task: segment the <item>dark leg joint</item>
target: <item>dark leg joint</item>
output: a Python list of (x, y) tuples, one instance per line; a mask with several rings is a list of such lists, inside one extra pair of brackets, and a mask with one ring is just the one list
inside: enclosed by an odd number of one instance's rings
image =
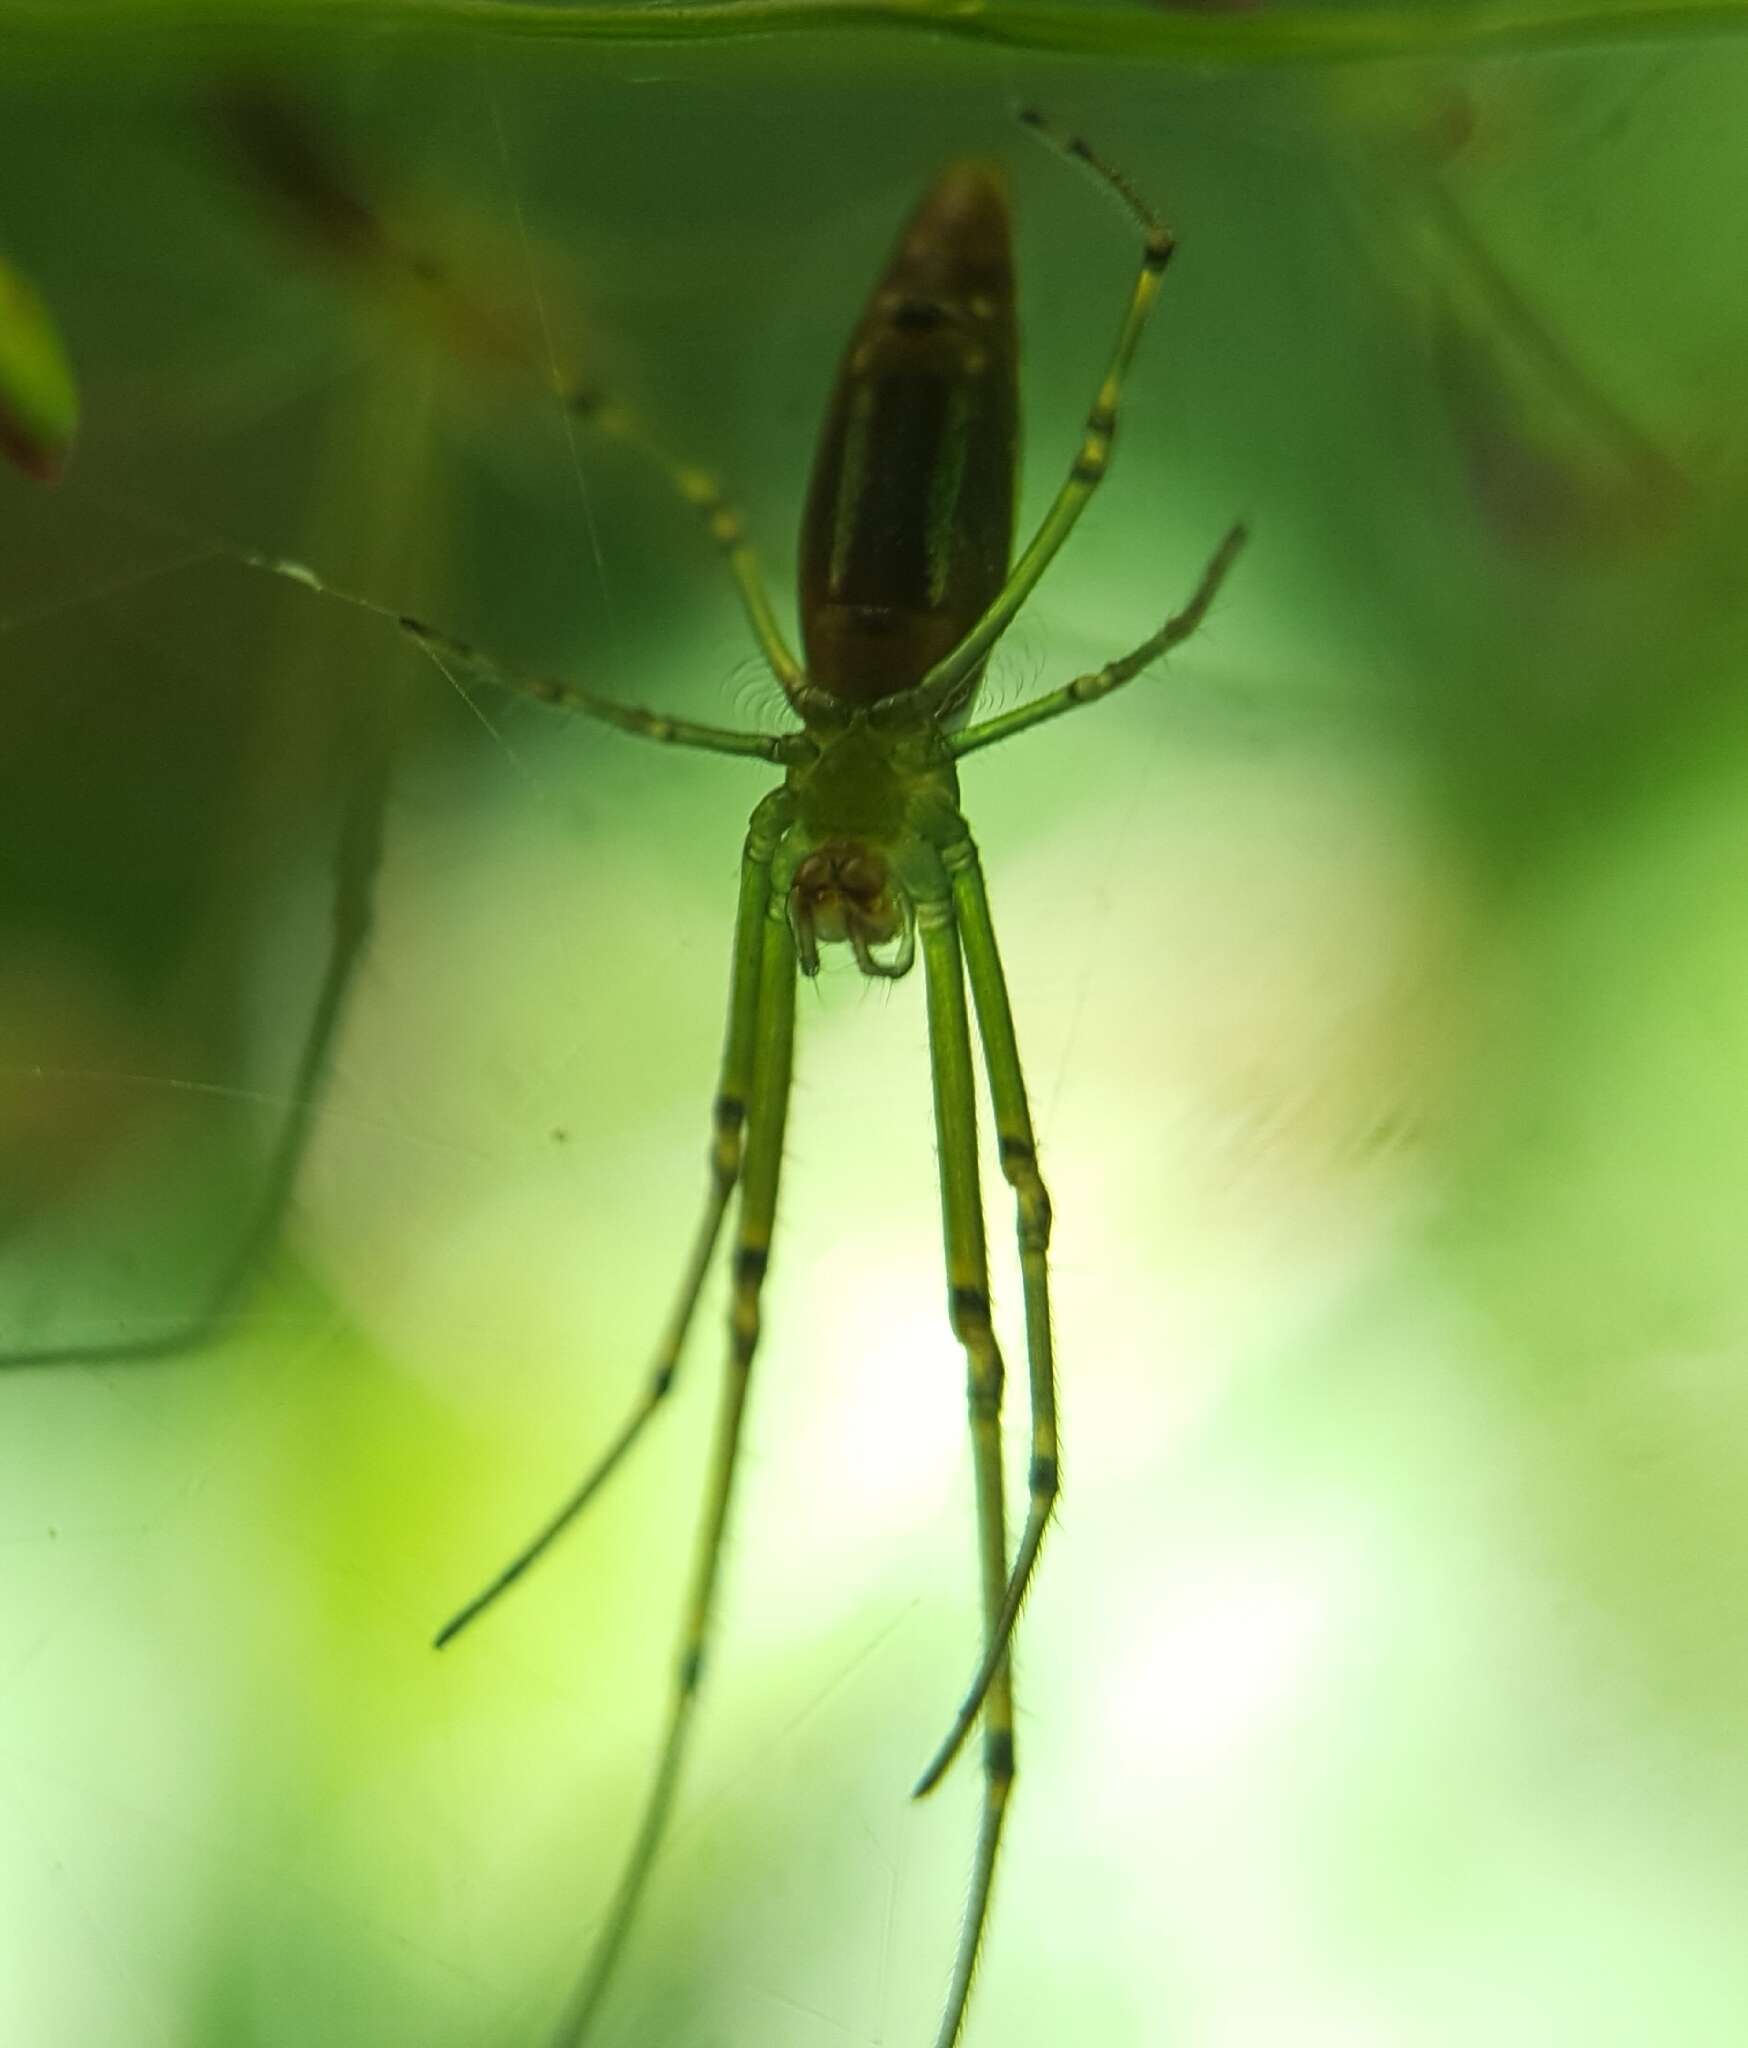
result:
[(746, 1106), (742, 1099), (732, 1094), (724, 1093), (718, 1095), (713, 1106), (714, 1119), (717, 1130), (724, 1134), (736, 1133), (743, 1127), (746, 1116)]
[(999, 1141), (999, 1155), (1003, 1165), (1036, 1165), (1036, 1152), (1032, 1144), (1026, 1139), (1003, 1135)]
[(769, 1253), (767, 1248), (755, 1245), (741, 1245), (736, 1251), (734, 1263), (734, 1276), (737, 1286), (755, 1288), (761, 1285), (768, 1269)]
[(689, 1695), (696, 1691), (700, 1682), (703, 1663), (703, 1652), (701, 1647), (694, 1647), (686, 1652), (681, 1661), (678, 1676), (680, 1693)]
[(653, 1377), (650, 1396), (653, 1402), (664, 1398), (670, 1393), (675, 1375), (675, 1366), (671, 1363), (663, 1365)]
[(1055, 1456), (1038, 1455), (1032, 1459), (1029, 1470), (1029, 1489), (1034, 1496), (1054, 1496), (1059, 1486), (1058, 1462)]
[(1003, 1785), (1010, 1783), (1015, 1775), (1015, 1752), (1013, 1735), (1009, 1729), (990, 1729), (985, 1736), (984, 1750), (985, 1772), (989, 1779)]
[(1051, 1235), (1053, 1216), (1048, 1196), (1039, 1183), (1032, 1191), (1022, 1192), (1019, 1225), (1020, 1246), (1022, 1253), (1042, 1253), (1047, 1251)]
[(991, 1314), (990, 1301), (987, 1292), (979, 1288), (954, 1285), (950, 1290), (949, 1306), (951, 1319), (956, 1333), (966, 1326), (987, 1328)]

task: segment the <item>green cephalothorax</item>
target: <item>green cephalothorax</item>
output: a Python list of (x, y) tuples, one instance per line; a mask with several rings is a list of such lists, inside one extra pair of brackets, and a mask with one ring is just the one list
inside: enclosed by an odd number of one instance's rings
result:
[[(979, 1664), (945, 1739), (915, 1789), (928, 1792), (981, 1721), (983, 1798), (970, 1890), (934, 2048), (958, 2042), (980, 1945), (1016, 1758), (1008, 1646), (1060, 1483), (1047, 1255), (1052, 1211), (1038, 1162), (1013, 1020), (978, 854), (960, 808), (956, 761), (1108, 694), (1139, 674), (1199, 626), (1244, 537), (1228, 533), (1187, 604), (1126, 654), (1035, 699), (973, 724), (964, 723), (986, 661), (1107, 474), (1125, 377), (1173, 249), (1170, 235), (1132, 188), (1078, 140), (1050, 138), (1114, 189), (1141, 230), (1142, 252), (1110, 354), (1057, 491), (1034, 535), (1013, 555), (1018, 426), (1015, 296), (1006, 177), (977, 160), (948, 165), (912, 214), (850, 340), (827, 409), (802, 525), (799, 606), (805, 662), (786, 643), (738, 512), (712, 477), (667, 453), (628, 409), (593, 385), (564, 394), (573, 415), (649, 463), (723, 556), (754, 637), (797, 722), (784, 734), (747, 733), (645, 710), (569, 681), (517, 672), (417, 619), (395, 621), (439, 666), (595, 719), (638, 738), (762, 761), (784, 776), (753, 810), (741, 858), (727, 1020), (707, 1157), (709, 1194), (640, 1399), (592, 1469), (528, 1544), (438, 1635), (447, 1643), (526, 1572), (596, 1496), (673, 1389), (685, 1340), (731, 1209), (734, 1213), (726, 1382), (666, 1733), (642, 1821), (595, 1950), (556, 2036), (560, 2048), (583, 2041), (626, 1941), (674, 1798), (705, 1657), (770, 1260), (789, 1097), (797, 976), (819, 972), (822, 947), (845, 946), (864, 975), (895, 979), (920, 959), (928, 1019), (949, 1327), (964, 1357), (975, 1479), (983, 1625)], [(1002, 1362), (991, 1313), (976, 1125), (973, 1031), (980, 1042), (1003, 1174), (1012, 1192), (1023, 1295), (1031, 1449), (1024, 1528), (1010, 1558), (1001, 1479)], [(364, 775), (340, 855), (329, 972), (304, 1044), (302, 1074), (322, 1070), (367, 925), (385, 778)], [(296, 1175), (315, 1094), (312, 1079), (279, 1141), (272, 1187), (203, 1318), (172, 1336), (78, 1355), (144, 1357), (209, 1336)], [(249, 556), (254, 565), (329, 592), (303, 565)], [(73, 1354), (41, 1352), (4, 1361), (42, 1363)], [(440, 294), (445, 281), (426, 267), (421, 286)]]
[[(787, 906), (801, 973), (818, 974), (820, 943), (846, 943), (864, 974), (894, 980), (909, 972), (915, 957), (915, 902), (913, 889), (903, 870), (905, 854), (925, 836), (920, 820), (957, 809), (957, 780), (946, 738), (931, 720), (891, 729), (876, 726), (859, 710), (819, 737), (814, 757), (790, 765), (787, 785), (796, 802), (795, 842), (803, 852), (789, 887)], [(897, 950), (887, 959), (874, 950), (893, 941)]]

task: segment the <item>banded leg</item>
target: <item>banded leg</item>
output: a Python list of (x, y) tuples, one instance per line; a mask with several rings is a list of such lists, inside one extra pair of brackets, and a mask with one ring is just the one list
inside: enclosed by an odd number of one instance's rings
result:
[(961, 2031), (988, 1912), (996, 1858), (1015, 1769), (1012, 1696), (1007, 1645), (995, 1639), (1008, 1577), (1000, 1431), (1003, 1366), (992, 1328), (977, 1152), (974, 1084), (962, 959), (951, 899), (943, 892), (917, 900), (917, 917), (926, 978), (950, 1319), (967, 1358), (967, 1386), (975, 1478), (980, 1576), (985, 1638), (993, 1656), (993, 1674), (984, 1696), (984, 1795), (966, 1908), (935, 2048), (954, 2048)]
[(0, 1369), (71, 1364), (152, 1363), (196, 1352), (216, 1341), (226, 1329), (228, 1316), (277, 1236), (308, 1149), (323, 1079), (353, 979), (370, 935), (396, 724), (391, 697), (386, 697), (366, 720), (345, 802), (336, 850), (328, 953), (290, 1087), (291, 1106), (269, 1158), (263, 1185), (243, 1230), (198, 1310), (178, 1325), (150, 1336), (93, 1343), (64, 1343), (0, 1352)]
[(511, 666), (422, 620), (330, 583), (303, 562), (244, 549), (229, 551), (241, 565), (280, 577), (315, 593), (390, 622), (422, 648), (446, 676), (452, 666), (484, 683), (553, 707), (573, 711), (643, 739), (783, 765), (813, 750), (800, 735), (765, 735), (717, 727), (631, 705), (560, 678)]
[(1247, 529), (1240, 523), (1229, 529), (1209, 561), (1190, 600), (1156, 632), (1129, 653), (1034, 700), (948, 736), (948, 747), (955, 757), (986, 747), (1083, 705), (1096, 702), (1133, 679), (1199, 628), (1247, 537)]
[(763, 921), (745, 1160), (733, 1266), (728, 1370), (668, 1726), (638, 1833), (587, 1969), (558, 2028), (553, 2048), (577, 2048), (599, 2008), (636, 1911), (672, 1806), (702, 1674), (750, 1377), (760, 1331), (760, 1295), (768, 1266), (790, 1082), (797, 963), (785, 902), (786, 878), (771, 890)]
[(275, 91), (249, 87), (227, 91), (212, 103), (237, 164), (270, 207), (281, 231), (291, 231), (352, 289), (369, 288), (435, 319), (446, 345), (468, 371), (487, 368), (553, 386), (567, 411), (617, 440), (658, 472), (671, 491), (696, 514), (725, 561), (760, 649), (792, 703), (802, 680), (800, 666), (784, 640), (739, 514), (711, 477), (669, 455), (621, 402), (590, 385), (560, 376), (549, 356), (545, 366), (521, 328), (425, 249), (405, 239), (359, 171), (294, 101)]
[(1080, 137), (1058, 138), (1033, 109), (1020, 117), (1059, 149), (1087, 167), (1115, 192), (1143, 230), (1144, 252), (1112, 353), (1085, 422), (1082, 438), (1066, 478), (1041, 523), (988, 608), (959, 644), (930, 669), (915, 687), (884, 700), (879, 715), (906, 720), (921, 713), (935, 719), (945, 715), (1015, 617), (1066, 540), (1108, 471), (1124, 381), (1175, 247), (1172, 234), (1121, 175), (1105, 164)]
[(934, 1789), (958, 1753), (1006, 1659), (1009, 1642), (1035, 1565), (1059, 1488), (1058, 1424), (1048, 1278), (1051, 1202), (1037, 1165), (1036, 1148), (1009, 999), (978, 854), (962, 819), (940, 851), (948, 876), (987, 1067), (1003, 1174), (1013, 1191), (1024, 1300), (1032, 1445), (1028, 1476), (1028, 1510), (1019, 1545), (1001, 1592), (980, 1665), (947, 1736), (912, 1791), (919, 1798)]
[(755, 809), (743, 851), (732, 963), (730, 999), (708, 1159), (710, 1186), (691, 1254), (644, 1392), (618, 1433), (578, 1486), (521, 1551), (437, 1633), (433, 1647), (443, 1648), (512, 1586), (544, 1555), (598, 1494), (672, 1390), (685, 1340), (715, 1251), (728, 1204), (740, 1174), (748, 1099), (752, 1084), (762, 956), (773, 853), (794, 809), (787, 792), (779, 789)]
[(672, 492), (696, 516), (710, 541), (720, 552), (737, 589), (747, 622), (767, 663), (794, 708), (799, 709), (804, 682), (802, 666), (785, 641), (740, 512), (710, 473), (673, 457), (647, 431), (628, 406), (588, 385), (576, 384), (560, 389), (560, 397), (569, 412), (620, 443), (657, 471)]

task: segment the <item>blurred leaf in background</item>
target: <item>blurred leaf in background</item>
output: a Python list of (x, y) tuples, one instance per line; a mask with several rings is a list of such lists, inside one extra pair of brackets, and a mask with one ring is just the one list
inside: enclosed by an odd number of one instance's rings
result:
[[(201, 1303), (262, 1186), (327, 957), (335, 852), (362, 756), (394, 743), (376, 916), (272, 1264), (214, 1351), (178, 1364), (0, 1375), (1, 2034), (35, 2044), (541, 2042), (608, 1898), (660, 1713), (716, 1372), (706, 1336), (658, 1440), (489, 1630), (435, 1659), (429, 1632), (575, 1477), (639, 1386), (699, 1194), (740, 835), (760, 774), (659, 754), (457, 689), (380, 620), (248, 568), (243, 553), (305, 560), (335, 586), (637, 700), (736, 723), (778, 715), (716, 564), (646, 468), (549, 396), (580, 368), (736, 486), (781, 586), (830, 367), (896, 219), (943, 158), (1001, 153), (1014, 170), (1027, 364), (1026, 521), (1067, 463), (1130, 275), (1122, 224), (1010, 125), (1016, 93), (1086, 131), (1171, 217), (1181, 251), (1136, 373), (1111, 481), (991, 670), (992, 703), (1092, 667), (1159, 621), (1235, 513), (1256, 538), (1202, 639), (1122, 700), (967, 768), (1055, 1205), (1066, 1497), (1020, 1637), (1019, 1795), (967, 2048), (1089, 2038), (1108, 2048), (1733, 2043), (1748, 1984), (1735, 1917), (1747, 1842), (1742, 1229), (1748, 1168), (1742, 361), (1748, 268), (1737, 259), (1745, 49), (1726, 41), (1431, 65), (1186, 73), (886, 40), (605, 52), (392, 34), (131, 65), (85, 50), (0, 77), (0, 239), (54, 308), (82, 382), (80, 461), (56, 494), (0, 483), (0, 1328), (31, 1344), (169, 1328)], [(976, 1608), (960, 1364), (943, 1316), (921, 1006), (842, 976), (808, 1002), (752, 1449), (698, 1755), (602, 2043), (927, 2041), (965, 1877), (972, 1781), (903, 1801), (970, 1668)], [(348, 174), (325, 207), (318, 166), (275, 228), (212, 109), (267, 90)], [(469, 288), (378, 290), (344, 253), (356, 231)], [(514, 345), (470, 347), (457, 305)]]
[(47, 309), (30, 283), (0, 256), (0, 455), (37, 480), (54, 481), (64, 465), (77, 427), (78, 399), (74, 375)]

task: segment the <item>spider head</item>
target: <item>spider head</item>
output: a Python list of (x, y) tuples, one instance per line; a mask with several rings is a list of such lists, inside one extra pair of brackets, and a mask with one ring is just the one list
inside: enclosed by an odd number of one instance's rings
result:
[[(849, 943), (864, 975), (896, 980), (910, 970), (915, 956), (915, 916), (909, 896), (893, 878), (884, 856), (861, 840), (838, 840), (813, 849), (798, 866), (788, 895), (788, 912), (802, 972), (811, 977), (819, 972), (819, 946), (823, 943)], [(897, 940), (897, 950), (889, 960), (878, 959), (873, 948)]]

